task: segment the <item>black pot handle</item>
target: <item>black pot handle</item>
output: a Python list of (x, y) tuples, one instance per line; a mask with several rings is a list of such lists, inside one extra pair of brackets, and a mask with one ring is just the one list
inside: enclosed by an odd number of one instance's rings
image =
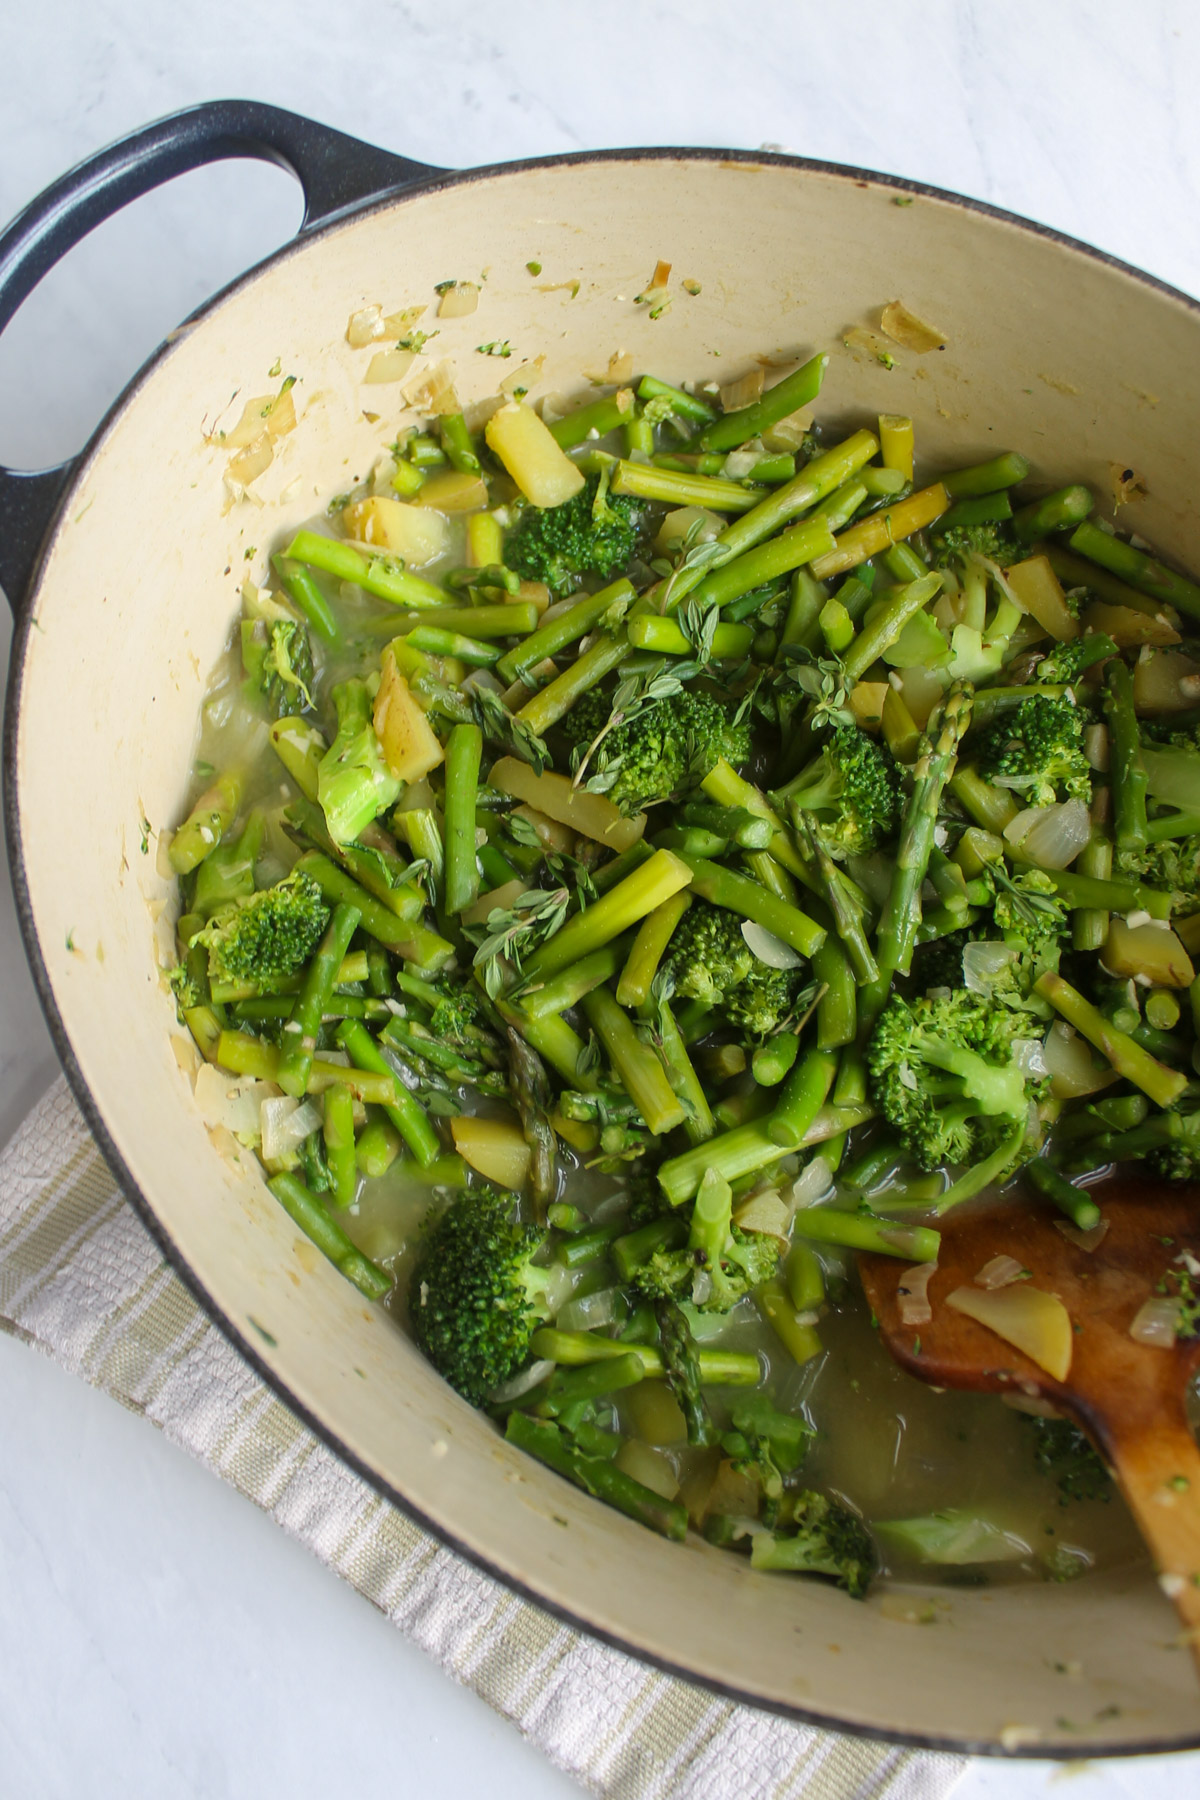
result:
[[(305, 205), (302, 232), (366, 198), (442, 173), (285, 110), (254, 101), (214, 101), (188, 108), (144, 127), (86, 159), (37, 196), (0, 236), (0, 332), (46, 273), (78, 242), (125, 205), (174, 177), (216, 161), (243, 157), (272, 162), (296, 176), (303, 190)], [(30, 584), (40, 547), (74, 466), (74, 460), (36, 473), (0, 469), (0, 581), (15, 611)]]

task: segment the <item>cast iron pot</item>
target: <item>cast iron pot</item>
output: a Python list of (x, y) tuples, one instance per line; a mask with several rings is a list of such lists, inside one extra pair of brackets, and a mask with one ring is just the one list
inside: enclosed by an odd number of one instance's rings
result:
[[(579, 392), (619, 349), (670, 379), (736, 376), (760, 356), (831, 350), (823, 413), (850, 426), (886, 409), (915, 415), (927, 468), (1021, 447), (1047, 485), (1083, 478), (1105, 494), (1110, 462), (1134, 466), (1149, 482), (1138, 529), (1185, 564), (1200, 565), (1193, 456), (1200, 405), (1200, 318), (1196, 302), (1077, 243), (950, 194), (798, 159), (684, 149), (585, 154), (455, 174), (428, 169), (265, 105), (220, 102), (169, 117), (90, 159), (35, 201), (0, 240), (0, 327), (63, 251), (109, 214), (170, 176), (222, 157), (266, 157), (299, 176), (308, 206), (300, 236), (206, 305), (147, 363), (75, 462), (37, 475), (0, 474), (0, 576), (17, 612), (7, 710), (6, 818), (23, 932), (45, 1010), (72, 1087), (121, 1185), (199, 1300), (284, 1400), (379, 1490), (455, 1548), (539, 1603), (619, 1646), (714, 1689), (806, 1720), (922, 1744), (1080, 1756), (1200, 1743), (1196, 1681), (1169, 1606), (1143, 1569), (1073, 1583), (943, 1592), (938, 1625), (922, 1630), (819, 1584), (763, 1575), (696, 1540), (670, 1547), (511, 1449), (296, 1232), (246, 1157), (238, 1167), (212, 1144), (192, 1099), (181, 1032), (159, 970), (170, 958), (173, 891), (142, 831), (178, 820), (205, 684), (237, 613), (239, 584), (306, 514), (371, 469), (400, 403), (395, 389), (360, 385), (367, 357), (345, 342), (348, 315), (373, 301), (390, 310), (432, 299), (436, 282), (488, 273), (477, 314), (439, 325), (465, 403), (485, 399), (506, 370), (474, 346), (507, 338), (518, 356), (546, 358), (532, 392)], [(296, 376), (299, 423), (253, 488), (258, 501), (228, 505), (224, 452), (205, 438), (234, 395), (267, 392), (275, 365)], [(944, 351), (898, 355), (892, 371), (842, 350), (843, 333), (897, 296), (946, 334)], [(657, 318), (635, 301), (660, 257), (673, 265), (672, 306)]]

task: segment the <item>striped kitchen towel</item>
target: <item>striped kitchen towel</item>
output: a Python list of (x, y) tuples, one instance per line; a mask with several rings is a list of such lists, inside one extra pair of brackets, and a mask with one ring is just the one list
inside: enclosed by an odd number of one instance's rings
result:
[(238, 1355), (179, 1281), (117, 1187), (62, 1079), (34, 1110), (0, 1158), (0, 1323), (155, 1423), (174, 1441), (260, 1506), (382, 1611), (456, 1679), (468, 1685), (587, 1790), (621, 1800), (942, 1800), (962, 1773), (964, 1759), (839, 1736), (729, 1702), (648, 1667), (563, 1625), (451, 1553), (380, 1496), (311, 1434)]

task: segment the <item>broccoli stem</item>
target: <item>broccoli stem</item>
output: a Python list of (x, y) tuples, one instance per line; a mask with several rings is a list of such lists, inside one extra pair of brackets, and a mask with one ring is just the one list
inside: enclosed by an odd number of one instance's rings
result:
[(644, 401), (662, 399), (670, 401), (673, 414), (703, 424), (710, 424), (716, 416), (712, 408), (702, 399), (655, 377), (647, 375), (642, 378), (637, 391), (639, 398)]
[(1135, 709), (1132, 676), (1126, 663), (1118, 658), (1108, 663), (1105, 696), (1105, 710), (1109, 726), (1110, 759), (1109, 780), (1113, 806), (1114, 837), (1119, 858), (1135, 855), (1145, 847), (1147, 824), (1146, 816), (1147, 772), (1141, 753), (1140, 736)]
[(1119, 1075), (1140, 1089), (1160, 1107), (1169, 1107), (1177, 1101), (1187, 1084), (1187, 1078), (1182, 1073), (1166, 1068), (1123, 1031), (1109, 1021), (1073, 987), (1055, 973), (1047, 972), (1034, 985), (1034, 991), (1047, 1001), (1106, 1058)]
[(283, 553), (286, 559), (319, 569), (341, 580), (358, 585), (366, 592), (399, 605), (417, 608), (448, 605), (449, 597), (444, 590), (406, 572), (396, 559), (383, 555), (365, 556), (345, 542), (302, 529)]
[(309, 874), (318, 884), (325, 899), (332, 905), (349, 905), (357, 909), (364, 930), (385, 948), (424, 967), (441, 966), (453, 956), (453, 947), (422, 924), (418, 918), (399, 918), (395, 912), (372, 896), (321, 851), (307, 851), (299, 858), (295, 866), (296, 870)]
[(731, 1183), (776, 1162), (789, 1153), (788, 1147), (782, 1145), (770, 1135), (765, 1119), (756, 1119), (711, 1138), (702, 1144), (663, 1163), (658, 1172), (660, 1186), (674, 1207), (693, 1197), (706, 1173), (711, 1170)]
[(829, 1050), (813, 1049), (805, 1053), (786, 1080), (777, 1103), (767, 1122), (767, 1134), (778, 1144), (793, 1150), (803, 1142), (830, 1090), (836, 1072), (837, 1058)]
[(244, 787), (243, 776), (239, 770), (230, 770), (221, 775), (196, 801), (188, 816), (172, 838), (168, 854), (171, 867), (180, 875), (189, 873), (215, 850), (234, 819), (240, 806)]
[(1050, 1200), (1080, 1229), (1087, 1230), (1097, 1224), (1101, 1217), (1100, 1209), (1087, 1193), (1076, 1187), (1062, 1175), (1043, 1157), (1039, 1157), (1026, 1164), (1022, 1172), (1024, 1176), (1037, 1191)]
[[(666, 1371), (660, 1351), (649, 1345), (629, 1342), (586, 1331), (568, 1332), (546, 1327), (535, 1332), (530, 1345), (531, 1356), (570, 1366), (591, 1363), (600, 1359), (613, 1359), (632, 1353), (641, 1359), (647, 1379), (664, 1379)], [(697, 1357), (701, 1378), (706, 1385), (757, 1386), (761, 1378), (762, 1370), (758, 1356), (753, 1353), (699, 1347)]]
[(1017, 815), (1020, 809), (1009, 790), (993, 786), (980, 775), (973, 765), (960, 763), (949, 782), (949, 791), (971, 818), (986, 830), (999, 837)]
[(839, 538), (832, 552), (812, 562), (811, 573), (818, 580), (846, 572), (931, 524), (948, 510), (950, 502), (944, 487), (937, 483), (914, 494), (890, 507), (873, 514)]
[(1025, 480), (1029, 472), (1028, 461), (1017, 452), (1005, 452), (989, 460), (944, 474), (940, 479), (950, 498), (956, 500), (993, 493), (1016, 485)]
[(629, 421), (633, 411), (633, 396), (629, 389), (622, 389), (617, 395), (583, 405), (550, 426), (551, 435), (562, 450), (570, 450), (592, 438), (603, 438)]
[(389, 1120), (385, 1117), (370, 1120), (359, 1135), (356, 1148), (356, 1162), (358, 1170), (368, 1179), (376, 1179), (385, 1174), (401, 1153), (402, 1139)]
[(921, 915), (920, 891), (927, 871), (943, 792), (954, 771), (959, 743), (970, 725), (973, 692), (967, 684), (955, 683), (931, 716), (913, 772), (913, 784), (902, 821), (892, 883), (877, 930), (878, 980), (860, 1002), (860, 1014), (874, 1019), (886, 998), (895, 973), (908, 973)]
[(1021, 508), (1013, 515), (1012, 530), (1022, 544), (1030, 544), (1057, 531), (1061, 531), (1080, 524), (1089, 517), (1094, 503), (1090, 491), (1082, 485), (1072, 485)]
[(719, 1440), (702, 1389), (702, 1380), (696, 1347), (686, 1317), (678, 1305), (667, 1297), (656, 1301), (655, 1313), (667, 1385), (684, 1416), (688, 1444), (695, 1447), (710, 1447)]
[(764, 1283), (754, 1296), (759, 1312), (796, 1363), (801, 1366), (820, 1353), (823, 1347), (819, 1335), (812, 1324), (802, 1321), (798, 1316), (798, 1312), (810, 1309), (796, 1307), (778, 1278)]
[[(280, 1052), (275, 1046), (258, 1037), (242, 1032), (221, 1030), (212, 1059), (218, 1066), (235, 1074), (253, 1076), (264, 1080), (277, 1081)], [(344, 1064), (314, 1057), (307, 1090), (311, 1094), (324, 1093), (334, 1085), (346, 1085), (357, 1098), (367, 1104), (383, 1102), (390, 1097), (390, 1071), (386, 1079), (370, 1072), (349, 1068)]]
[(844, 605), (836, 598), (831, 598), (824, 605), (819, 616), (818, 625), (827, 649), (832, 656), (839, 656), (852, 644), (855, 634), (853, 622)]
[(697, 582), (694, 593), (697, 601), (705, 606), (723, 606), (828, 553), (834, 545), (832, 529), (827, 519), (813, 516), (754, 546), (741, 555), (724, 562)]
[(533, 1420), (529, 1415), (515, 1410), (508, 1415), (505, 1433), (509, 1441), (588, 1493), (671, 1540), (681, 1543), (687, 1535), (688, 1513), (679, 1502), (668, 1501), (625, 1474), (610, 1461), (584, 1454), (570, 1444), (554, 1423)]
[(343, 641), (341, 629), (327, 600), (309, 571), (299, 563), (290, 561), (284, 556), (276, 555), (271, 558), (272, 566), (285, 592), (302, 613), (312, 629), (332, 649), (340, 648)]
[(734, 871), (702, 858), (684, 857), (683, 861), (691, 872), (691, 888), (693, 893), (744, 918), (760, 924), (805, 957), (811, 957), (826, 939), (826, 931), (798, 908), (779, 899), (759, 883)]
[(896, 499), (911, 485), (911, 476), (906, 476), (901, 468), (873, 465), (865, 466), (859, 473), (859, 479), (866, 489), (868, 496), (874, 499)]
[(420, 1165), (429, 1166), (440, 1155), (441, 1146), (431, 1122), (417, 1099), (404, 1087), (364, 1026), (357, 1021), (346, 1020), (338, 1027), (337, 1040), (355, 1066), (361, 1069), (386, 1076), (390, 1082), (392, 1091), (384, 1104), (384, 1112), (401, 1136)]
[(898, 639), (906, 625), (940, 590), (942, 583), (940, 574), (930, 573), (896, 588), (889, 596), (879, 612), (859, 633), (843, 659), (845, 673), (850, 682), (861, 679), (874, 662)]
[(620, 977), (616, 991), (617, 1002), (623, 1007), (639, 1007), (648, 999), (652, 983), (677, 925), (691, 903), (687, 890), (682, 890), (663, 902), (642, 919)]
[(540, 985), (523, 987), (520, 997), (520, 1010), (531, 1020), (560, 1014), (578, 1003), (588, 993), (610, 979), (621, 968), (625, 947), (621, 941), (606, 945), (579, 960)]
[(648, 861), (584, 910), (574, 915), (524, 963), (527, 981), (555, 974), (614, 939), (692, 881), (692, 867), (669, 850), (655, 851)]
[(1072, 534), (1069, 547), (1091, 562), (1112, 573), (1149, 598), (1174, 606), (1179, 613), (1200, 619), (1200, 586), (1173, 571), (1143, 551), (1088, 522), (1083, 522)]
[(482, 732), (476, 724), (457, 724), (451, 731), (446, 748), (444, 808), (445, 829), (444, 833), (445, 869), (444, 902), (447, 914), (458, 915), (475, 900), (479, 891), (479, 879), (476, 861), (476, 803), (482, 754)]
[(808, 405), (818, 395), (829, 358), (824, 352), (812, 358), (800, 368), (769, 389), (756, 401), (748, 406), (722, 416), (702, 432), (699, 440), (702, 448), (711, 451), (726, 451), (738, 447), (798, 409)]
[(820, 1051), (830, 1051), (852, 1043), (856, 1033), (856, 982), (845, 950), (837, 938), (831, 936), (818, 948), (812, 959), (813, 973), (819, 985), (824, 989), (817, 1007), (817, 1044)]
[(683, 1122), (686, 1116), (685, 1109), (672, 1089), (662, 1065), (652, 1049), (639, 1038), (632, 1022), (606, 987), (598, 987), (582, 998), (582, 1009), (608, 1054), (615, 1072), (652, 1133), (659, 1137)]
[(323, 1132), (326, 1157), (336, 1203), (341, 1209), (350, 1206), (355, 1198), (357, 1183), (354, 1125), (354, 1100), (349, 1088), (343, 1086), (330, 1089), (323, 1098)]
[(338, 970), (361, 918), (358, 908), (340, 903), (335, 908), (325, 932), (305, 972), (302, 986), (286, 1025), (276, 1080), (285, 1093), (298, 1097), (306, 1091), (322, 1020), (336, 984)]
[[(507, 652), (496, 665), (496, 674), (510, 685), (543, 660), (555, 655), (599, 625), (611, 608), (618, 608), (634, 598), (634, 588), (623, 578), (592, 595), (585, 596), (547, 623), (540, 626), (518, 646)], [(498, 611), (508, 611), (508, 607), (499, 607)]]
[(741, 482), (623, 460), (617, 463), (610, 490), (613, 495), (632, 496), (678, 507), (696, 505), (718, 513), (740, 513), (749, 511), (756, 504), (757, 494)]
[[(694, 647), (674, 619), (646, 613), (630, 619), (627, 630), (629, 642), (637, 649), (658, 654), (685, 656), (694, 656)], [(742, 624), (721, 622), (716, 625), (711, 641), (711, 660), (741, 660), (749, 651), (756, 635), (753, 628)]]
[(940, 1247), (940, 1232), (928, 1227), (901, 1225), (865, 1212), (847, 1212), (829, 1207), (800, 1208), (795, 1217), (793, 1231), (805, 1239), (855, 1250), (880, 1253), (917, 1262), (936, 1261)]
[(514, 715), (539, 737), (557, 723), (584, 694), (597, 685), (630, 655), (630, 647), (623, 632), (616, 636), (602, 635), (570, 665), (534, 695)]
[(369, 1299), (378, 1301), (391, 1291), (393, 1284), (391, 1276), (361, 1253), (319, 1200), (296, 1175), (285, 1173), (274, 1177), (266, 1185), (296, 1224), (317, 1246), (335, 1267)]

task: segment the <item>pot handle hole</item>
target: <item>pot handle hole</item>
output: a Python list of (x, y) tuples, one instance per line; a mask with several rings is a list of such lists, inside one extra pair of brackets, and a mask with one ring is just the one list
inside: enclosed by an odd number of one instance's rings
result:
[[(354, 205), (444, 172), (392, 153), (289, 111), (254, 101), (213, 101), (182, 110), (144, 127), (84, 160), (37, 196), (0, 235), (0, 332), (47, 272), (76, 244), (124, 206), (178, 175), (220, 160), (247, 158), (272, 162), (296, 176), (306, 200), (301, 233)], [(0, 469), (0, 583), (15, 611), (30, 590), (41, 547), (75, 467), (73, 459), (54, 468), (31, 472)]]

